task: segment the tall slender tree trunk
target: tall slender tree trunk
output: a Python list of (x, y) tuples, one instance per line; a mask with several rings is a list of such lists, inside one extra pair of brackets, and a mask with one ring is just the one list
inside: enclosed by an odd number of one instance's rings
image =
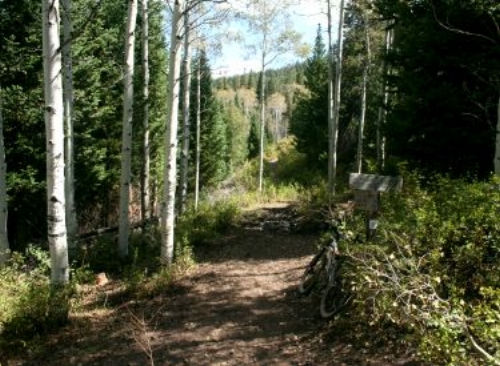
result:
[(66, 284), (69, 280), (69, 272), (68, 249), (65, 213), (65, 187), (64, 164), (64, 115), (62, 81), (62, 68), (60, 48), (60, 12), (58, 0), (43, 0), (43, 44), (44, 78), (44, 95), (45, 103), (44, 112), (46, 131), (47, 169), (47, 212), (48, 238), (51, 261), (51, 284), (56, 285)]
[(333, 159), (335, 155), (334, 150), (335, 146), (334, 139), (334, 61), (332, 31), (332, 22), (331, 1), (329, 0), (327, 2), (328, 30), (328, 102), (328, 189), (330, 200), (332, 199), (335, 191), (334, 175), (334, 163)]
[(128, 5), (128, 13), (127, 26), (125, 40), (124, 88), (123, 107), (123, 120), (121, 162), (120, 198), (119, 213), (119, 253), (122, 258), (128, 256), (129, 246), (129, 209), (131, 178), (132, 135), (133, 105), (134, 90), (133, 90), (135, 33), (137, 13), (137, 0), (129, 0)]
[(392, 45), (392, 36), (393, 32), (389, 22), (386, 27), (384, 45), (385, 43), (384, 56), (382, 75), (381, 105), (379, 106), (377, 122), (376, 138), (377, 152), (377, 164), (380, 171), (385, 168), (385, 151), (386, 139), (383, 130), (385, 123), (387, 114), (388, 102), (389, 97), (387, 79), (389, 71), (387, 60), (387, 56), (391, 49)]
[(2, 93), (2, 89), (0, 85), (0, 266), (6, 263), (9, 256), (10, 250), (7, 232), (7, 220), (8, 214), (6, 180), (6, 174), (7, 170), (5, 156), (5, 150), (3, 134), (3, 112)]
[(336, 189), (337, 161), (337, 152), (339, 125), (341, 94), (342, 67), (343, 57), (343, 37), (344, 15), (344, 0), (341, 0), (340, 4), (339, 15), (338, 36), (337, 47), (336, 70), (334, 90), (334, 106), (332, 134), (333, 142), (332, 160), (331, 167), (332, 171), (331, 176), (331, 193), (332, 197), (335, 195)]
[(197, 73), (197, 82), (196, 99), (197, 97), (196, 106), (196, 147), (195, 170), (195, 195), (194, 202), (195, 210), (197, 210), (199, 202), (200, 175), (201, 144), (200, 146), (201, 140), (201, 64), (202, 63), (198, 62)]
[(500, 177), (500, 96), (499, 96), (497, 108), (497, 116), (496, 137), (496, 145), (495, 149), (494, 168), (494, 174)]
[(189, 145), (190, 137), (190, 102), (191, 80), (191, 53), (189, 23), (189, 17), (187, 13), (184, 16), (184, 29), (185, 33), (184, 38), (184, 58), (183, 63), (184, 75), (183, 110), (183, 142), (181, 156), (181, 172), (180, 179), (181, 177), (180, 211), (182, 214), (185, 210), (186, 206), (188, 179)]
[(180, 41), (182, 38), (182, 19), (184, 7), (184, 0), (175, 0), (171, 34), (170, 54), (169, 65), (168, 106), (169, 112), (166, 127), (165, 141), (166, 149), (164, 185), (164, 202), (162, 206), (162, 230), (161, 259), (162, 263), (168, 266), (173, 263), (174, 251), (175, 198), (176, 192), (177, 164), (176, 160), (177, 154), (177, 141), (180, 77), (180, 66), (181, 62)]
[(366, 57), (363, 72), (362, 86), (361, 105), (360, 122), (358, 132), (357, 161), (356, 159), (356, 171), (361, 174), (362, 170), (363, 149), (364, 139), (364, 130), (366, 117), (367, 101), (367, 90), (368, 78), (371, 62), (371, 49), (370, 42), (368, 24), (367, 25), (368, 20), (365, 16), (365, 35)]
[[(259, 192), (262, 192), (263, 188), (264, 157), (265, 125), (265, 71), (265, 62), (266, 54), (263, 49), (261, 64), (261, 68), (262, 72), (261, 76), (260, 93), (260, 134), (259, 165), (259, 187), (258, 185)], [(264, 36), (264, 45), (266, 40)], [(262, 48), (265, 49), (265, 47)]]
[(149, 83), (150, 79), (149, 68), (149, 17), (148, 0), (142, 0), (142, 19), (143, 23), (142, 42), (142, 62), (143, 66), (144, 78), (143, 94), (144, 98), (143, 141), (143, 159), (141, 179), (141, 218), (144, 220), (150, 217), (150, 202), (151, 198), (150, 191), (150, 146), (149, 107)]
[(66, 188), (66, 220), (68, 237), (69, 253), (72, 258), (76, 253), (76, 237), (78, 228), (75, 201), (74, 155), (74, 146), (73, 107), (74, 103), (73, 92), (72, 48), (72, 0), (63, 0), (63, 48), (62, 46), (64, 69), (63, 98), (66, 133), (65, 142), (65, 155), (66, 159), (65, 172), (66, 176), (65, 180)]
[(362, 88), (361, 103), (361, 107), (360, 120), (358, 132), (358, 143), (357, 150), (356, 171), (361, 174), (362, 171), (363, 151), (364, 135), (364, 131), (366, 115), (366, 105), (367, 93), (368, 71), (368, 65), (365, 64), (363, 72)]

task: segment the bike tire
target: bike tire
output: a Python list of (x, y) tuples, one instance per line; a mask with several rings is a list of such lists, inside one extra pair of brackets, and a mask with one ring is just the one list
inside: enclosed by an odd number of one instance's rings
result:
[(309, 294), (316, 284), (320, 278), (322, 273), (325, 269), (326, 265), (326, 261), (321, 258), (317, 258), (315, 257), (310, 263), (305, 270), (301, 278), (298, 290), (299, 294), (305, 295)]
[(352, 302), (354, 295), (344, 289), (340, 281), (335, 281), (334, 283), (327, 286), (324, 291), (321, 299), (320, 306), (320, 314), (323, 319), (328, 319), (336, 315)]

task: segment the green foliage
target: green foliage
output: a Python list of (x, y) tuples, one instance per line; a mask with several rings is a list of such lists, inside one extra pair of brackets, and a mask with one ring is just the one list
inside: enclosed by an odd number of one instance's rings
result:
[[(43, 60), (40, 56), (40, 49), (42, 41), (41, 3), (25, 0), (18, 1), (9, 0), (1, 2), (0, 11), (0, 79), (3, 95), (4, 142), (5, 142), (7, 170), (7, 189), (9, 197), (9, 236), (18, 239), (10, 241), (14, 250), (17, 240), (24, 243), (41, 238), (45, 232), (45, 211), (38, 209), (44, 204), (45, 142), (43, 115), (41, 105), (43, 96), (42, 79)], [(39, 215), (32, 214), (40, 211)]]
[(305, 84), (311, 93), (300, 95), (292, 115), (290, 123), (290, 132), (295, 135), (297, 142), (297, 150), (305, 155), (308, 159), (308, 163), (316, 167), (321, 166), (326, 167), (328, 144), (328, 67), (326, 52), (320, 27), (316, 36), (315, 47), (311, 56), (306, 62), (304, 74), (306, 78)]
[(197, 210), (191, 208), (179, 218), (176, 227), (176, 237), (181, 239), (178, 245), (182, 248), (186, 248), (186, 243), (192, 246), (195, 246), (213, 242), (220, 234), (226, 231), (234, 225), (238, 219), (239, 215), (239, 210), (237, 205), (230, 202), (220, 201), (213, 204), (207, 202), (201, 203)]
[(248, 138), (248, 158), (251, 159), (255, 158), (259, 156), (260, 148), (260, 133), (258, 117), (256, 114), (251, 114), (250, 119), (250, 130)]
[(224, 117), (221, 104), (214, 98), (212, 90), (212, 79), (210, 67), (205, 52), (201, 52), (195, 62), (194, 68), (200, 68), (200, 100), (197, 99), (198, 80), (193, 80), (191, 92), (191, 142), (190, 146), (192, 146), (190, 163), (192, 168), (191, 183), (194, 179), (194, 165), (196, 161), (195, 151), (196, 147), (196, 114), (199, 103), (200, 109), (200, 147), (201, 151), (200, 162), (200, 189), (213, 187), (226, 178), (230, 170), (230, 162), (231, 142), (227, 121)]
[(44, 333), (66, 323), (71, 305), (70, 299), (74, 294), (74, 289), (72, 285), (64, 287), (54, 287), (50, 285), (50, 280), (48, 276), (49, 262), (48, 253), (30, 246), (25, 255), (14, 252), (8, 264), (0, 269), (0, 347), (21, 349), (27, 346), (31, 340)]
[[(74, 0), (72, 14), (75, 39), (72, 44), (74, 97), (76, 203), (81, 227), (85, 229), (114, 224), (117, 201), (117, 183), (119, 179), (122, 105), (122, 73), (126, 7), (126, 3), (116, 0), (92, 4), (86, 1)], [(42, 42), (41, 3), (30, 1), (8, 1), (3, 1), (0, 10), (0, 81), (4, 94), (3, 102), (4, 134), (6, 147), (7, 181), (9, 200), (9, 236), (14, 250), (23, 250), (26, 243), (46, 238), (46, 210), (40, 210), (45, 204), (45, 134), (43, 118), (43, 61), (39, 54)], [(161, 132), (164, 118), (166, 101), (166, 44), (163, 33), (163, 5), (156, 3), (150, 5), (150, 57), (151, 83), (150, 87), (151, 151), (155, 164), (160, 158), (158, 146), (163, 141)], [(142, 124), (142, 105), (140, 82), (137, 82), (135, 107), (138, 112), (135, 117), (138, 127)], [(138, 176), (140, 164), (135, 160), (133, 176)], [(133, 136), (142, 141), (139, 127)], [(136, 57), (136, 61), (139, 65), (142, 58)]]
[[(402, 194), (383, 198), (383, 214), (380, 218), (379, 228), (375, 242), (369, 245), (353, 245), (348, 248), (357, 265), (357, 270), (352, 279), (361, 293), (359, 307), (372, 324), (388, 321), (413, 331), (416, 343), (420, 343), (422, 357), (438, 364), (468, 364), (477, 357), (477, 344), (498, 359), (500, 320), (498, 315), (500, 279), (498, 272), (500, 261), (500, 227), (498, 223), (498, 210), (500, 206), (500, 192), (497, 179), (479, 183), (471, 183), (443, 178), (438, 178), (424, 189), (411, 177), (408, 186)], [(364, 230), (361, 222), (357, 230)]]
[(495, 135), (495, 122), (497, 117), (498, 83), (500, 72), (497, 24), (499, 17), (492, 7), (485, 6), (487, 2), (463, 2), (459, 0), (436, 2), (419, 1), (402, 3), (378, 0), (379, 10), (384, 18), (394, 20), (395, 44), (388, 60), (393, 71), (389, 80), (391, 89), (398, 91), (389, 111), (387, 128), (388, 146), (392, 154), (410, 162), (424, 171), (451, 175), (457, 177), (473, 175), (485, 178), (492, 172)]
[(230, 165), (230, 171), (233, 172), (235, 168), (241, 166), (248, 156), (248, 150), (247, 143), (249, 136), (249, 127), (246, 121), (246, 119), (242, 111), (235, 105), (230, 105), (223, 108), (223, 114), (224, 122), (227, 127), (227, 131), (228, 151), (229, 155), (228, 157)]

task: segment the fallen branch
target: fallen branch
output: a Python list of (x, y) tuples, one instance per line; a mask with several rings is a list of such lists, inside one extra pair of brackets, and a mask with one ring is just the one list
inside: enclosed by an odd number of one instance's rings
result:
[[(78, 240), (84, 240), (99, 236), (110, 233), (118, 232), (119, 226), (113, 226), (115, 227), (100, 228), (86, 233), (78, 234)], [(158, 217), (150, 217), (150, 218), (131, 224), (129, 228), (134, 229), (141, 227), (157, 224), (159, 221)]]

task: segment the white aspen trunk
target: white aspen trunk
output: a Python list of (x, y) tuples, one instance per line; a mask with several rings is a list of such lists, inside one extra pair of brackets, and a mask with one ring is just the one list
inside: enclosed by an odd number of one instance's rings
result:
[(60, 48), (60, 16), (58, 0), (43, 0), (43, 44), (44, 78), (44, 92), (45, 100), (44, 113), (46, 129), (47, 177), (47, 214), (48, 234), (51, 262), (51, 284), (56, 285), (69, 283), (69, 272), (68, 249), (65, 214), (65, 187), (64, 164), (64, 128), (62, 78), (62, 68)]
[(189, 17), (187, 13), (184, 16), (184, 29), (185, 33), (184, 38), (184, 58), (183, 63), (184, 73), (183, 110), (183, 142), (181, 154), (181, 180), (180, 184), (181, 188), (180, 201), (180, 211), (181, 213), (185, 212), (187, 195), (188, 175), (189, 150), (190, 132), (190, 100), (191, 78), (191, 55), (189, 23)]
[(73, 109), (74, 102), (73, 93), (73, 82), (72, 55), (71, 51), (72, 47), (72, 0), (63, 0), (63, 46), (62, 48), (64, 68), (64, 73), (63, 96), (65, 125), (66, 129), (65, 146), (65, 156), (66, 160), (65, 171), (66, 176), (65, 180), (66, 188), (66, 218), (69, 252), (72, 258), (76, 253), (76, 237), (78, 228), (75, 201), (74, 154), (74, 142)]
[(201, 65), (202, 64), (198, 63), (197, 74), (197, 89), (196, 96), (197, 100), (196, 121), (196, 150), (195, 173), (195, 195), (194, 202), (195, 210), (197, 210), (199, 202), (200, 171), (201, 148), (200, 144), (201, 140), (201, 86)]
[(129, 209), (131, 177), (132, 134), (133, 106), (133, 95), (134, 55), (135, 33), (137, 13), (137, 0), (129, 0), (128, 5), (128, 13), (127, 26), (125, 40), (124, 88), (123, 107), (123, 120), (121, 162), (120, 196), (119, 213), (119, 255), (123, 258), (128, 256), (129, 248)]
[(169, 266), (173, 263), (174, 249), (175, 202), (177, 170), (177, 147), (178, 113), (181, 53), (180, 52), (180, 41), (182, 38), (182, 16), (184, 0), (176, 0), (174, 4), (174, 10), (172, 24), (169, 66), (168, 105), (169, 111), (167, 119), (165, 139), (166, 150), (165, 167), (163, 204), (162, 205), (162, 229), (161, 260), (163, 264)]
[(343, 56), (343, 36), (344, 14), (344, 0), (341, 0), (340, 4), (338, 32), (336, 68), (336, 72), (334, 94), (334, 108), (332, 132), (333, 137), (332, 166), (332, 188), (331, 192), (332, 198), (335, 194), (336, 188), (337, 162), (337, 148), (338, 142), (339, 120), (340, 111), (341, 93), (342, 66)]
[[(261, 97), (260, 112), (260, 138), (259, 161), (259, 192), (262, 192), (263, 188), (263, 182), (264, 160), (264, 146), (265, 124), (265, 60), (266, 54), (263, 50), (262, 57), (262, 70), (260, 90)], [(264, 35), (264, 45), (265, 43), (265, 37)]]
[(143, 22), (142, 43), (142, 49), (144, 80), (143, 92), (144, 98), (143, 143), (143, 160), (141, 186), (141, 216), (142, 220), (149, 218), (151, 213), (150, 204), (150, 159), (150, 146), (149, 137), (150, 133), (149, 120), (149, 82), (150, 78), (149, 69), (149, 19), (148, 0), (142, 0), (142, 18)]
[(378, 110), (377, 129), (376, 134), (377, 156), (377, 163), (379, 171), (385, 169), (385, 136), (382, 132), (383, 127), (385, 123), (387, 113), (388, 99), (388, 94), (387, 77), (389, 73), (387, 62), (386, 58), (392, 46), (392, 30), (388, 28), (390, 24), (388, 22), (385, 34), (385, 41), (384, 39), (385, 46), (384, 65), (383, 63), (382, 77), (383, 81), (382, 83), (381, 98), (382, 103)]
[(6, 263), (7, 259), (9, 258), (10, 250), (7, 232), (7, 225), (8, 209), (7, 202), (6, 179), (6, 174), (7, 170), (5, 156), (5, 150), (3, 132), (3, 114), (2, 93), (2, 89), (0, 85), (0, 266)]
[(496, 145), (495, 149), (494, 166), (494, 172), (496, 176), (500, 176), (500, 96), (499, 96), (497, 108), (497, 116), (496, 137)]
[(333, 172), (334, 170), (334, 165), (333, 161), (334, 155), (334, 99), (334, 60), (332, 40), (332, 22), (331, 1), (329, 0), (327, 2), (328, 30), (328, 190), (330, 199), (332, 199), (335, 191), (334, 176)]
[(360, 120), (358, 132), (357, 160), (356, 163), (356, 171), (361, 174), (362, 170), (363, 147), (364, 137), (364, 132), (366, 113), (367, 86), (368, 78), (368, 65), (365, 65), (363, 73), (362, 89), (361, 102), (361, 107)]
[(369, 31), (366, 16), (365, 18), (365, 31), (366, 53), (366, 58), (363, 73), (362, 87), (361, 104), (360, 122), (358, 132), (358, 141), (357, 152), (356, 171), (360, 174), (362, 171), (363, 148), (364, 138), (364, 129), (365, 125), (366, 113), (367, 91), (368, 77), (371, 61), (371, 49), (370, 44)]

